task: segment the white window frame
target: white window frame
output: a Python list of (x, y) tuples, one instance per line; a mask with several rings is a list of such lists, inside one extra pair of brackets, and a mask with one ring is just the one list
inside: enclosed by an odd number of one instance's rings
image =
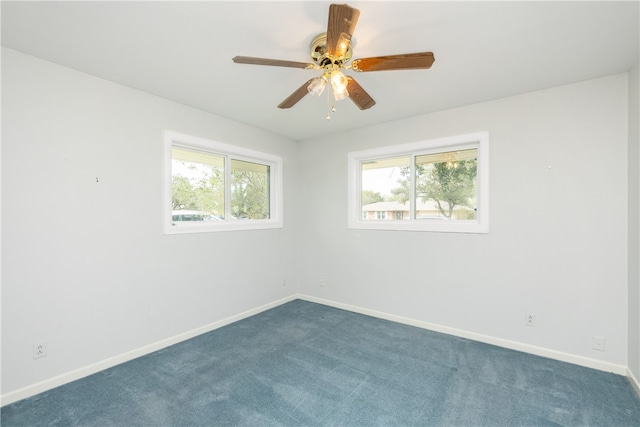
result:
[[(283, 228), (283, 161), (281, 157), (237, 146), (171, 131), (165, 129), (164, 134), (163, 159), (163, 196), (162, 221), (164, 234), (176, 234), (265, 229)], [(270, 169), (270, 218), (262, 220), (232, 220), (228, 214), (224, 221), (195, 221), (172, 226), (172, 146), (204, 151), (225, 157), (225, 204), (230, 204), (230, 160), (233, 159), (268, 165)], [(229, 209), (225, 208), (227, 214)]]
[[(468, 134), (389, 146), (348, 153), (348, 228), (356, 229), (414, 231), (468, 233), (489, 233), (489, 138), (488, 131)], [(412, 182), (414, 173), (415, 156), (418, 155), (459, 150), (477, 148), (477, 203), (475, 220), (427, 221), (411, 218), (402, 220), (386, 221), (363, 220), (361, 204), (361, 162), (366, 161), (377, 160), (390, 157), (411, 156)], [(415, 198), (413, 194), (409, 203), (412, 208)], [(413, 181), (410, 185), (412, 195), (414, 190)]]

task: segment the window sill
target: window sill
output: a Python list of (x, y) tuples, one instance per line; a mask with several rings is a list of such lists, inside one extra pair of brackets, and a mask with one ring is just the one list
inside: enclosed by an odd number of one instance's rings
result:
[(396, 231), (438, 232), (455, 233), (466, 233), (485, 234), (489, 232), (488, 224), (482, 224), (476, 220), (462, 221), (449, 221), (445, 220), (439, 221), (432, 221), (426, 220), (429, 222), (415, 221), (389, 220), (385, 221), (360, 221), (351, 221), (348, 225), (348, 229), (371, 230)]

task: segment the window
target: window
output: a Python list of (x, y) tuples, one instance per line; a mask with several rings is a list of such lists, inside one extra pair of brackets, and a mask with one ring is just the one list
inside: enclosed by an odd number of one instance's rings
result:
[(166, 130), (164, 146), (165, 152), (164, 171), (164, 230), (166, 234), (273, 228), (282, 227), (282, 159), (276, 156), (217, 142), (173, 132)]
[(361, 229), (403, 230), (480, 233), (488, 233), (488, 133), (478, 133), (447, 138), (379, 148), (349, 153), (348, 157), (349, 177), (349, 227)]

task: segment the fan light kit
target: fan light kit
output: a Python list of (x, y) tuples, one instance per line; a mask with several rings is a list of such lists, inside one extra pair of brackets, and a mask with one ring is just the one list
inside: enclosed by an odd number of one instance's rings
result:
[[(426, 69), (430, 68), (435, 60), (433, 52), (425, 52), (355, 59), (349, 64), (352, 57), (351, 39), (360, 14), (359, 10), (346, 5), (330, 4), (327, 31), (316, 36), (310, 44), (311, 63), (241, 56), (237, 56), (232, 59), (236, 63), (288, 67), (305, 69), (322, 70), (322, 74), (307, 81), (282, 102), (277, 107), (283, 109), (291, 108), (308, 93), (317, 96), (322, 95), (328, 83), (330, 82), (334, 99), (338, 101), (348, 97), (361, 110), (369, 109), (375, 105), (375, 101), (356, 81), (353, 77), (345, 75), (341, 70), (351, 70), (357, 72), (395, 70)], [(335, 111), (335, 107), (331, 107), (330, 111)], [(326, 118), (330, 119), (329, 111)]]

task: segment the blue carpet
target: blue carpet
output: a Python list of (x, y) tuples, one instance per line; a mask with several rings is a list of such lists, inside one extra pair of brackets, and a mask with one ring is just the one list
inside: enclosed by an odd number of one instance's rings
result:
[(1, 408), (2, 427), (51, 425), (70, 426), (440, 426), (640, 426), (640, 400), (625, 377), (450, 336), (304, 301), (297, 300), (165, 349)]

